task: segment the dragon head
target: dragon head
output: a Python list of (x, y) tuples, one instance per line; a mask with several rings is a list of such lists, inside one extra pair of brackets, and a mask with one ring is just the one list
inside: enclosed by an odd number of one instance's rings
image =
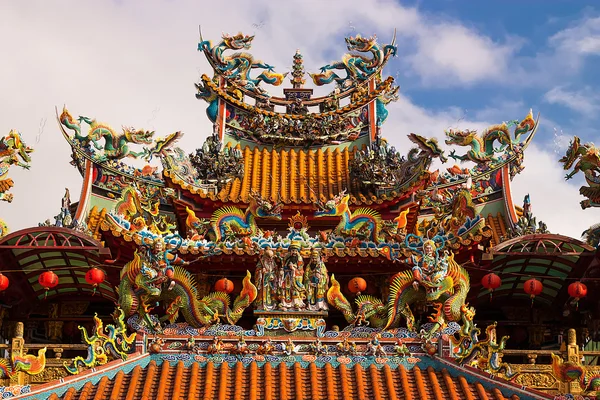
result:
[(274, 203), (262, 197), (258, 192), (252, 191), (250, 195), (253, 204), (251, 204), (252, 212), (256, 217), (274, 219), (281, 220), (281, 214), (283, 206), (281, 202)]
[(582, 148), (579, 137), (574, 136), (570, 143), (569, 147), (568, 147), (565, 155), (558, 162), (562, 163), (565, 170), (569, 170), (580, 155), (580, 149)]
[(448, 145), (456, 145), (463, 146), (467, 145), (472, 142), (478, 131), (469, 129), (463, 130), (458, 130), (450, 129), (445, 131), (446, 136), (447, 138), (445, 142)]
[(63, 110), (59, 117), (60, 122), (64, 125), (70, 124), (74, 125), (78, 125), (81, 123), (73, 117), (65, 106), (63, 106)]
[(14, 155), (18, 155), (23, 161), (27, 163), (31, 162), (31, 157), (28, 155), (33, 152), (33, 148), (29, 147), (25, 143), (22, 139), (21, 134), (15, 130), (11, 130), (7, 136), (2, 140), (4, 147), (8, 150)]
[(324, 203), (318, 200), (316, 203), (318, 210), (314, 213), (315, 217), (334, 216), (338, 216), (343, 214), (348, 208), (349, 196), (344, 190), (340, 194), (336, 196), (332, 199)]
[(391, 102), (396, 102), (399, 98), (399, 91), (400, 87), (395, 85), (388, 90), (384, 91), (384, 93), (379, 97), (380, 101), (387, 105)]
[[(425, 155), (432, 158), (439, 157), (444, 164), (448, 159), (444, 154), (444, 150), (440, 147), (438, 142), (436, 138), (432, 138), (428, 139), (422, 136), (412, 133), (407, 137), (414, 143), (418, 146), (421, 152), (420, 154)], [(449, 145), (448, 141), (445, 142)]]
[(351, 51), (366, 52), (370, 51), (373, 47), (377, 45), (377, 37), (373, 36), (369, 38), (363, 37), (358, 33), (355, 37), (351, 37), (345, 38), (347, 45), (348, 50)]
[(233, 36), (228, 34), (223, 33), (222, 38), (225, 45), (230, 49), (235, 50), (239, 50), (243, 49), (247, 50), (250, 49), (252, 40), (254, 39), (254, 35), (252, 36), (244, 35), (241, 32)]
[(137, 130), (131, 127), (123, 127), (123, 130), (128, 141), (137, 144), (153, 144), (153, 136), (155, 132), (151, 131)]

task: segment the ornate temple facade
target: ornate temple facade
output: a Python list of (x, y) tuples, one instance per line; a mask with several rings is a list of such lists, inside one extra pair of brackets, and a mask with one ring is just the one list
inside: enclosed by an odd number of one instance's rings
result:
[[(598, 272), (597, 227), (589, 228), (588, 243), (552, 233), (534, 216), (529, 195), (517, 206), (511, 194), (511, 181), (522, 171), (525, 151), (535, 135), (540, 120), (531, 112), (481, 131), (447, 130), (445, 145), (411, 132), (412, 149), (396, 149), (382, 136), (390, 102), (397, 100), (399, 88), (382, 70), (397, 51), (394, 37), (388, 45), (360, 35), (345, 39), (348, 52), (338, 61), (307, 75), (299, 50), (293, 56), (292, 73), (283, 74), (248, 53), (255, 36), (239, 34), (215, 43), (202, 39), (198, 47), (214, 70), (195, 85), (214, 129), (199, 149), (185, 150), (178, 147), (181, 131), (157, 138), (154, 131), (125, 127), (120, 132), (94, 117), (80, 116), (68, 107), (56, 110), (59, 129), (72, 150), (72, 164), (84, 178), (78, 201), (66, 190), (58, 216), (36, 227), (10, 233), (4, 223), (0, 247), (1, 332), (6, 356), (0, 360), (3, 398), (44, 399), (505, 399), (542, 399), (564, 394), (593, 396), (600, 383), (597, 364), (600, 321), (597, 298), (586, 290)], [(587, 175), (584, 207), (596, 206), (598, 151), (575, 138), (561, 163)], [(0, 142), (3, 170), (0, 199), (11, 202), (9, 166), (28, 166), (31, 150), (15, 130)], [(328, 95), (318, 97), (305, 85), (308, 77), (315, 86), (332, 87)], [(268, 86), (287, 85), (281, 98), (268, 93)], [(441, 170), (430, 170), (434, 158), (446, 164)], [(129, 159), (148, 162), (139, 169)], [(158, 158), (162, 168), (148, 164)]]

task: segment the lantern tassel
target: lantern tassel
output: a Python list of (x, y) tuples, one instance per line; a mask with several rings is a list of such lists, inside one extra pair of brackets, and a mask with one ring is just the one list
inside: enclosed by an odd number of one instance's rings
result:
[(493, 296), (493, 290), (490, 290), (489, 301), (490, 302), (492, 302)]
[(45, 301), (47, 299), (47, 295), (49, 288), (46, 288), (44, 298)]

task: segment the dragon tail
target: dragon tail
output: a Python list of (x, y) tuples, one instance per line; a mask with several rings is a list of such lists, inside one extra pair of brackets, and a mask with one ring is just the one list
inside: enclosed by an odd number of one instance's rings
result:
[(385, 329), (397, 323), (400, 316), (401, 307), (401, 298), (406, 289), (412, 284), (413, 278), (411, 271), (401, 271), (394, 276), (390, 287), (390, 291), (388, 303), (388, 318), (387, 323), (384, 328)]
[(13, 376), (14, 374), (13, 370), (8, 360), (6, 359), (0, 359), (0, 378), (9, 378)]
[(375, 297), (370, 295), (358, 295), (355, 301), (358, 307), (358, 309), (364, 312), (365, 319), (369, 320), (372, 327), (377, 328), (385, 325), (387, 321), (387, 309), (383, 303), (381, 299)]
[(243, 287), (240, 293), (236, 298), (233, 303), (233, 309), (227, 309), (227, 319), (230, 324), (235, 324), (241, 317), (244, 310), (256, 299), (257, 295), (257, 289), (251, 281), (251, 274), (248, 270), (247, 273), (242, 282)]
[(356, 316), (353, 311), (351, 304), (345, 297), (341, 292), (339, 282), (335, 278), (333, 273), (331, 276), (331, 286), (327, 292), (327, 302), (337, 309), (342, 312), (347, 322), (352, 323), (356, 320)]
[(208, 324), (212, 315), (208, 312), (207, 307), (204, 306), (204, 301), (206, 298), (201, 301), (198, 300), (198, 294), (194, 277), (186, 270), (182, 267), (176, 266), (174, 269), (172, 280), (177, 283), (173, 289), (174, 297), (181, 297), (183, 306), (181, 310), (185, 320), (191, 325), (196, 328), (198, 328)]
[(277, 73), (266, 70), (260, 74), (257, 78), (257, 82), (263, 81), (268, 84), (275, 86), (278, 86), (282, 84), (287, 73), (285, 74)]

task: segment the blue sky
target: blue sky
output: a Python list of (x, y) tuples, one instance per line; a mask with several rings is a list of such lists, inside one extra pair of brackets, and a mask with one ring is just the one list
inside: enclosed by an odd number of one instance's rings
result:
[(597, 141), (598, 136), (600, 29), (600, 6), (591, 1), (534, 0), (462, 1), (438, 0), (399, 2), (392, 0), (312, 0), (275, 2), (271, 0), (228, 0), (226, 10), (221, 2), (200, 2), (193, 0), (123, 0), (108, 2), (89, 0), (64, 0), (57, 3), (40, 0), (24, 0), (17, 2), (0, 2), (0, 44), (7, 57), (0, 67), (0, 88), (0, 133), (16, 128), (35, 149), (31, 171), (13, 170), (15, 202), (0, 204), (0, 214), (13, 230), (32, 226), (57, 214), (65, 187), (69, 187), (74, 199), (81, 189), (81, 177), (70, 164), (70, 152), (55, 123), (54, 108), (66, 104), (74, 115), (88, 115), (117, 127), (124, 125), (156, 130), (158, 138), (179, 129), (186, 134), (179, 145), (190, 152), (199, 146), (212, 129), (205, 116), (206, 104), (194, 98), (194, 84), (202, 73), (212, 73), (203, 56), (196, 51), (200, 24), (206, 39), (218, 40), (222, 32), (255, 34), (251, 53), (285, 73), (297, 48), (301, 49), (309, 73), (341, 57), (346, 52), (343, 35), (377, 35), (381, 43), (389, 43), (394, 29), (398, 29), (398, 56), (389, 63), (386, 73), (395, 77), (401, 89), (399, 101), (389, 105), (390, 115), (382, 132), (395, 147), (407, 152), (410, 144), (405, 135), (413, 132), (443, 140), (445, 128), (485, 129), (489, 125), (525, 117), (530, 108), (543, 116), (540, 130), (525, 155), (525, 171), (513, 181), (515, 203), (520, 204), (524, 195), (530, 193), (535, 213), (555, 232), (578, 237), (585, 228), (600, 221), (600, 209), (581, 211), (579, 189), (583, 179), (564, 182), (565, 173), (557, 162), (573, 134), (581, 136), (583, 141)]
[[(598, 72), (600, 49), (600, 21), (595, 22), (596, 43), (594, 52), (583, 55), (572, 55), (572, 69), (557, 69), (552, 65), (553, 57), (557, 57), (556, 35), (569, 30), (575, 30), (583, 24), (600, 16), (595, 1), (547, 1), (535, 0), (523, 2), (519, 1), (467, 1), (436, 0), (411, 2), (425, 13), (431, 13), (438, 17), (457, 20), (497, 43), (513, 44), (517, 47), (507, 65), (515, 68), (515, 77), (511, 79), (509, 71), (505, 79), (480, 81), (475, 84), (425, 85), (421, 82), (408, 79), (401, 82), (404, 94), (408, 95), (415, 102), (433, 108), (445, 108), (460, 105), (467, 116), (478, 111), (482, 105), (493, 107), (504, 102), (523, 103), (543, 112), (543, 117), (550, 117), (557, 126), (543, 128), (556, 128), (568, 135), (577, 134), (584, 140), (593, 141), (598, 133), (597, 126), (597, 112), (590, 113), (576, 110), (578, 102), (566, 95), (580, 93), (591, 109), (597, 109), (600, 104), (599, 91), (600, 76)], [(537, 138), (538, 144), (553, 145), (553, 137), (547, 134)], [(400, 70), (403, 62), (397, 60), (396, 64)], [(537, 81), (536, 76), (549, 78)], [(574, 37), (580, 32), (573, 31)]]

